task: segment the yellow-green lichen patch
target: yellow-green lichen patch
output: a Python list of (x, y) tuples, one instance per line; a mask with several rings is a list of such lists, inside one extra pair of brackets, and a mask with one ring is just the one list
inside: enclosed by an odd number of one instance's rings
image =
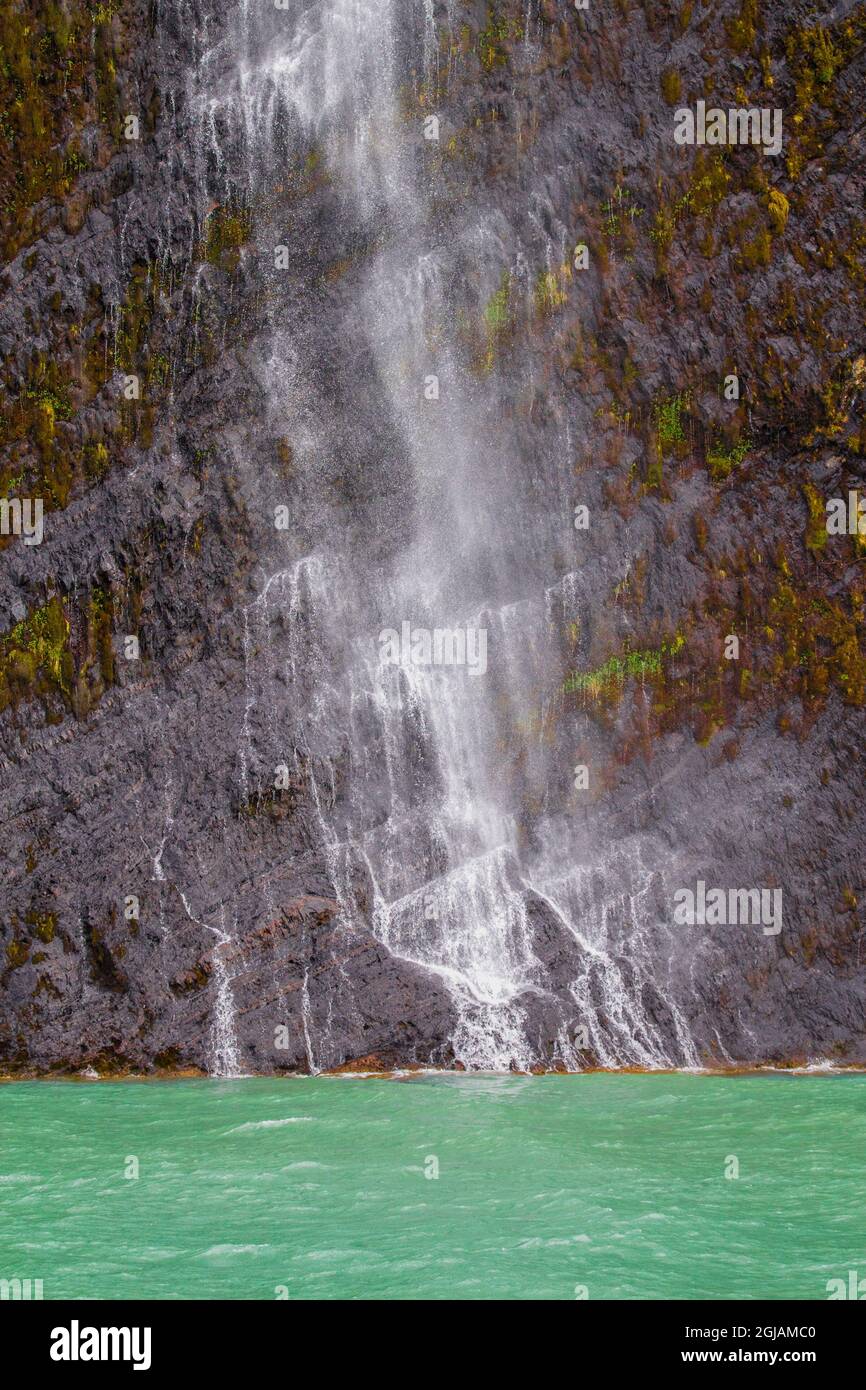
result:
[[(117, 68), (122, 37), (112, 21), (123, 7), (119, 0), (69, 0), (64, 5), (54, 0), (26, 0), (17, 4), (5, 4), (0, 11), (0, 180), (0, 254), (8, 261), (41, 234), (44, 217), (37, 207), (46, 199), (61, 201), (69, 195), (87, 163), (81, 153), (78, 132), (88, 121), (101, 121), (114, 140), (120, 135), (120, 97)], [(128, 16), (125, 31), (130, 31), (133, 22)]]
[(27, 963), (30, 951), (30, 943), (18, 937), (16, 937), (6, 945), (5, 952), (8, 970), (16, 969)]
[(50, 944), (54, 939), (57, 923), (57, 918), (54, 912), (45, 911), (41, 912), (31, 909), (25, 916), (25, 922), (39, 940), (45, 944)]
[(249, 240), (252, 224), (251, 213), (246, 207), (216, 207), (207, 219), (204, 241), (201, 251), (201, 258), (231, 274), (236, 270), (240, 260), (240, 248)]
[[(83, 718), (115, 679), (113, 639), (117, 602), (109, 588), (94, 586), (87, 597), (73, 602), (57, 595), (32, 611), (0, 638), (0, 711), (41, 699), (49, 722), (59, 722), (67, 709)], [(137, 595), (133, 584), (128, 600), (128, 618), (136, 618)]]
[[(494, 364), (497, 351), (511, 332), (513, 325), (512, 294), (512, 283), (509, 271), (503, 271), (498, 288), (485, 304), (482, 313), (484, 342), (476, 366), (482, 372), (490, 371)], [(477, 342), (477, 332), (473, 330), (474, 335)]]
[(507, 63), (510, 43), (521, 39), (523, 31), (519, 15), (505, 15), (502, 4), (488, 2), (485, 27), (479, 32), (476, 46), (479, 59), (483, 68), (489, 70), (503, 66)]
[(44, 605), (32, 611), (0, 639), (0, 710), (24, 700), (55, 694), (67, 701), (71, 692), (72, 658), (69, 646), (70, 624), (61, 600), (56, 596)]
[(682, 80), (678, 71), (672, 67), (667, 67), (661, 72), (660, 85), (662, 94), (667, 104), (673, 106), (678, 104), (682, 96)]
[(112, 641), (113, 631), (114, 601), (110, 590), (97, 587), (90, 592), (88, 622), (89, 654), (98, 661), (101, 678), (106, 685), (114, 681), (114, 657)]
[(861, 50), (866, 36), (866, 10), (859, 4), (847, 17), (829, 25), (797, 25), (788, 33), (785, 46), (787, 62), (794, 79), (794, 109), (790, 116), (789, 127), (791, 135), (786, 145), (786, 166), (789, 177), (796, 182), (809, 161), (821, 156), (826, 143), (846, 120), (850, 98), (846, 91), (837, 91), (839, 77)]
[(737, 14), (725, 21), (726, 34), (731, 47), (737, 55), (750, 52), (754, 46), (757, 37), (759, 18), (758, 0), (742, 0)]
[(790, 204), (785, 194), (779, 188), (771, 188), (768, 193), (767, 202), (768, 211), (773, 229), (777, 235), (781, 235), (785, 230), (789, 216)]
[(679, 633), (656, 649), (627, 651), (611, 657), (601, 666), (589, 672), (573, 672), (567, 678), (563, 686), (564, 692), (581, 694), (590, 700), (596, 700), (621, 689), (628, 680), (644, 681), (663, 674), (665, 661), (680, 652), (686, 643), (683, 635)]
[(749, 451), (750, 445), (748, 440), (742, 440), (728, 447), (723, 440), (717, 440), (708, 447), (706, 457), (708, 470), (713, 481), (720, 482), (728, 478), (732, 471), (742, 463)]
[(601, 205), (602, 223), (602, 231), (611, 248), (624, 255), (626, 260), (630, 260), (633, 256), (636, 244), (636, 227), (646, 210), (638, 203), (629, 187), (618, 180), (612, 193)]
[(802, 490), (808, 509), (808, 519), (805, 540), (806, 547), (814, 553), (823, 550), (827, 543), (828, 535), (826, 528), (826, 515), (824, 501), (811, 483), (805, 483)]
[(534, 297), (536, 312), (542, 316), (552, 314), (565, 305), (568, 299), (566, 286), (571, 277), (571, 270), (567, 263), (555, 269), (547, 269), (539, 273), (535, 283)]
[[(0, 366), (0, 444), (6, 451), (7, 465), (0, 474), (0, 496), (41, 497), (45, 511), (64, 508), (75, 494), (102, 478), (127, 444), (134, 442), (145, 448), (151, 443), (155, 410), (170, 388), (171, 365), (153, 325), (158, 303), (166, 287), (155, 266), (137, 262), (132, 268), (113, 332), (109, 324), (99, 284), (93, 285), (83, 319), (69, 328), (71, 347), (62, 322), (42, 325), (49, 338), (49, 348), (33, 351), (23, 364), (11, 353)], [(86, 409), (118, 369), (137, 378), (137, 398), (119, 397), (120, 425), (100, 423), (90, 436)], [(1, 537), (0, 547), (10, 543), (10, 537)]]
[(685, 420), (690, 400), (688, 393), (682, 392), (655, 402), (652, 411), (653, 421), (661, 451), (665, 455), (674, 452), (680, 452), (686, 443)]

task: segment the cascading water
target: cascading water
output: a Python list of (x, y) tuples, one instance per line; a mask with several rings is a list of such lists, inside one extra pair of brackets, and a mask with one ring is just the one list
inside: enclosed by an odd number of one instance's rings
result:
[[(206, 43), (195, 91), (203, 199), (240, 199), (253, 209), (253, 253), (266, 267), (268, 330), (250, 353), (250, 366), (266, 395), (268, 430), (292, 441), (296, 494), (287, 499), (293, 523), (273, 547), (273, 567), (262, 564), (259, 594), (241, 614), (247, 697), (239, 742), (238, 783), (243, 802), (283, 763), (310, 783), (323, 852), (346, 929), (362, 921), (391, 953), (434, 972), (453, 996), (457, 1018), (452, 1053), (467, 1066), (498, 1068), (554, 1061), (576, 1067), (587, 1050), (603, 1064), (694, 1062), (687, 1031), (674, 1007), (675, 1054), (646, 1010), (647, 988), (661, 994), (653, 960), (652, 869), (597, 861), (584, 829), (544, 802), (550, 755), (544, 739), (543, 693), (561, 670), (561, 641), (552, 613), (580, 588), (559, 559), (562, 525), (531, 505), (534, 460), (502, 426), (506, 394), (535, 398), (533, 364), (505, 387), (488, 361), (474, 370), (460, 339), (461, 294), (480, 319), (506, 277), (517, 301), (533, 297), (524, 253), (502, 213), (443, 221), (422, 128), (451, 39), (439, 7), (386, 0), (315, 0), (288, 8), (243, 0)], [(336, 276), (352, 277), (328, 346), (316, 336), (314, 286), (304, 282), (305, 249), (282, 198), (290, 168), (328, 183)], [(485, 660), (476, 667), (420, 662), (404, 644), (386, 654), (383, 632), (401, 633), (485, 633)], [(565, 255), (566, 228), (545, 233), (543, 200), (531, 209), (549, 274)], [(312, 1033), (309, 975), (303, 973), (303, 1028), (310, 1070), (328, 1050)], [(561, 983), (553, 984), (546, 962), (554, 936)], [(354, 509), (334, 502), (337, 483), (352, 495)], [(561, 476), (555, 487), (567, 522), (569, 500)]]
[(235, 1077), (241, 1073), (231, 986), (227, 966), (220, 949), (231, 945), (231, 936), (224, 929), (201, 921), (194, 916), (186, 895), (182, 890), (178, 890), (186, 914), (190, 921), (205, 928), (214, 935), (217, 945), (211, 956), (215, 985), (215, 1004), (212, 1030), (211, 1059), (210, 1069), (212, 1074), (221, 1077)]

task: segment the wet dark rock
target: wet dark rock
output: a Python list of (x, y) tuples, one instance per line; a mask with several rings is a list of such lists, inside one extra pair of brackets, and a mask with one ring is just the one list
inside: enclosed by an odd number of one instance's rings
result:
[[(503, 1065), (866, 1063), (862, 774), (865, 556), (851, 537), (809, 542), (810, 502), (865, 487), (862, 135), (856, 129), (863, 76), (863, 6), (770, 6), (745, 54), (731, 47), (739, 0), (696, 10), (683, 32), (669, 5), (457, 3), (451, 35), (438, 0), (435, 73), (423, 74), (424, 5), (406, 3), (395, 60), (416, 179), (430, 219), (419, 231), (408, 206), (355, 209), (313, 133), (287, 112), (272, 146), (250, 150), (222, 107), (208, 145), (195, 104), (201, 93), (230, 91), (236, 62), (227, 4), (125, 2), (115, 20), (116, 112), (71, 103), (56, 132), (65, 151), (76, 141), (89, 167), (22, 214), (0, 282), (4, 490), (18, 474), (53, 498), (40, 547), (4, 539), (0, 567), (2, 898), (0, 902), (0, 1071), (228, 1069), (264, 1071), (469, 1064), (494, 1052)], [(396, 755), (358, 661), (359, 639), (388, 625), (384, 594), (417, 535), (422, 507), (412, 454), (437, 427), (397, 411), (369, 292), (370, 267), (396, 250), (392, 271), (428, 251), (442, 274), (440, 333), (454, 340), (442, 393), (464, 391), (472, 464), (466, 541), (454, 541), (431, 611), (491, 614), (486, 773), (515, 834), (493, 876), (497, 904), (524, 923), (533, 964), (507, 1020), (489, 999), (470, 1000), (423, 953), (443, 919), (426, 917), (424, 891), (450, 867), (438, 822), (447, 782), (426, 711), (408, 697)], [(741, 82), (758, 103), (783, 106), (789, 143), (778, 161), (738, 148), (727, 159), (728, 189), (702, 216), (693, 152), (675, 148), (659, 77), (673, 62), (690, 105), (713, 83), (723, 105)], [(697, 883), (785, 887), (784, 928), (674, 926), (673, 893)], [(13, 632), (59, 594), (70, 625), (55, 681), (17, 671)], [(795, 149), (793, 119), (807, 59), (798, 32), (828, 24), (840, 66), (813, 96)], [(641, 653), (644, 666), (589, 693), (567, 689), (568, 677)], [(683, 440), (660, 441), (659, 408), (682, 394)], [(783, 234), (770, 232), (769, 188), (782, 189), (792, 208)], [(128, 109), (143, 112), (143, 139), (125, 143), (111, 122)], [(132, 371), (147, 384), (142, 402), (123, 404), (121, 382)], [(471, 885), (457, 874), (448, 906), (459, 924)], [(372, 861), (392, 874), (387, 929)], [(43, 942), (27, 917), (51, 909), (58, 929)], [(731, 410), (718, 384), (736, 369), (743, 401)], [(416, 552), (425, 566), (451, 538), (445, 527)], [(741, 441), (749, 448), (724, 477), (711, 466)], [(575, 243), (591, 245), (590, 270), (570, 270)], [(729, 631), (743, 637), (739, 664), (721, 655)], [(440, 114), (440, 142), (423, 140), (423, 118)], [(577, 502), (592, 512), (586, 535), (570, 524)], [(590, 791), (574, 791), (575, 764), (591, 767)], [(273, 246), (289, 246), (289, 271), (274, 271)], [(762, 50), (770, 52), (773, 86), (761, 85)], [(289, 530), (274, 531), (277, 506), (289, 507)], [(441, 448), (459, 466), (457, 435)]]

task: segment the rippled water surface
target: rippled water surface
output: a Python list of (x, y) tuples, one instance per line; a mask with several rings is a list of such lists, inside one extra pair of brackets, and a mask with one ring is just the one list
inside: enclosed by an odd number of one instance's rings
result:
[(572, 1299), (583, 1285), (590, 1299), (827, 1298), (826, 1281), (866, 1267), (866, 1075), (609, 1075), (521, 1077), (425, 1074), (406, 1079), (310, 1079), (96, 1083), (14, 1083), (0, 1087), (0, 1277), (42, 1278), (46, 1298)]

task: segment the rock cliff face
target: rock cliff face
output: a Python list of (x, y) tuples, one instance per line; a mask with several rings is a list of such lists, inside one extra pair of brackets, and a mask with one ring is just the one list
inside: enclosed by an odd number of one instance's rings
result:
[[(796, 3), (507, 0), (230, 0), (17, 0), (0, 19), (3, 118), (0, 337), (0, 497), (44, 500), (44, 540), (0, 536), (0, 802), (5, 844), (0, 922), (0, 1068), (8, 1072), (196, 1067), (218, 1073), (426, 1063), (491, 1067), (866, 1062), (862, 776), (866, 536), (828, 533), (826, 503), (866, 489), (866, 168), (859, 100), (866, 74), (866, 5)], [(675, 142), (697, 104), (782, 112), (783, 147)], [(698, 886), (782, 893), (775, 920), (680, 923), (675, 904)], [(464, 663), (418, 659), (438, 629)]]

